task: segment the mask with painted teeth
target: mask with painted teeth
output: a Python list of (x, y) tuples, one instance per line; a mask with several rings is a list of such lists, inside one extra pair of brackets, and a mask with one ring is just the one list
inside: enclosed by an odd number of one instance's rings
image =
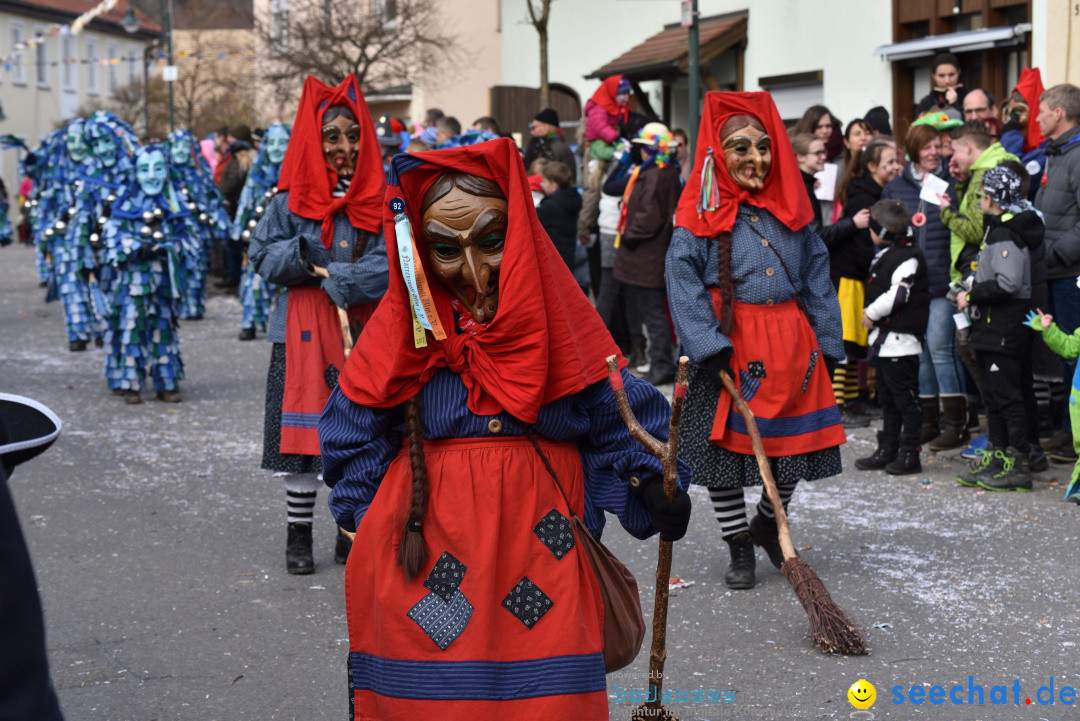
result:
[(733, 178), (739, 187), (752, 193), (756, 193), (763, 189), (772, 165), (771, 140), (760, 121), (750, 115), (737, 115), (727, 120), (722, 127), (720, 133), (722, 146), (729, 175)]

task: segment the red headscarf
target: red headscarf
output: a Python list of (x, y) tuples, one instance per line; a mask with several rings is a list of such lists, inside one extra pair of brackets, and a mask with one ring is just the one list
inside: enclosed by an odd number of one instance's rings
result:
[[(512, 140), (504, 138), (464, 147), (394, 157), (383, 222), (390, 268), (389, 289), (359, 338), (338, 383), (346, 396), (360, 405), (383, 408), (395, 406), (415, 395), (439, 367), (447, 366), (461, 377), (468, 390), (467, 408), (480, 416), (506, 412), (527, 423), (535, 422), (540, 406), (577, 392), (607, 376), (605, 357), (620, 353), (603, 323), (584, 295), (538, 221), (518, 150)], [(496, 181), (507, 199), (509, 222), (499, 278), (499, 305), (494, 319), (477, 330), (455, 333), (451, 303), (452, 295), (429, 268), (420, 224), (423, 196), (439, 176), (447, 172), (461, 172)], [(426, 332), (426, 347), (415, 347), (410, 296), (401, 272), (391, 200), (403, 198), (420, 257), (417, 267), (423, 269), (442, 325), (450, 333), (443, 342)]]
[[(741, 92), (711, 91), (706, 93), (704, 110), (697, 139), (694, 165), (680, 198), (676, 213), (675, 225), (689, 230), (696, 236), (711, 238), (731, 230), (734, 225), (739, 203), (745, 203), (765, 209), (791, 230), (799, 230), (813, 220), (814, 214), (787, 132), (770, 94), (763, 92)], [(759, 120), (772, 140), (772, 165), (762, 190), (754, 195), (743, 189), (728, 174), (720, 136), (721, 127), (732, 115), (750, 115)], [(706, 210), (701, 202), (702, 178), (704, 172), (718, 190), (719, 201), (715, 210)], [(710, 151), (714, 161), (705, 167)], [(699, 204), (703, 208), (699, 215)]]
[[(333, 216), (344, 209), (354, 227), (377, 233), (381, 219), (381, 204), (386, 185), (380, 150), (369, 111), (355, 76), (350, 73), (338, 87), (330, 87), (312, 76), (306, 78), (287, 150), (279, 174), (278, 189), (289, 192), (289, 210), (299, 216), (322, 222), (322, 244), (329, 248), (333, 234)], [(322, 148), (322, 120), (327, 109), (335, 105), (345, 105), (353, 112), (361, 129), (359, 153), (352, 181), (344, 198), (334, 198), (332, 193), (339, 180), (337, 173), (326, 164)]]
[(616, 99), (617, 89), (623, 77), (622, 75), (614, 75), (605, 79), (591, 97), (592, 101), (603, 108), (611, 115), (620, 116), (624, 122), (628, 114), (628, 104), (619, 104)]
[(1024, 148), (1025, 153), (1040, 146), (1044, 139), (1037, 118), (1039, 114), (1039, 106), (1040, 98), (1044, 90), (1040, 70), (1036, 68), (1023, 68), (1017, 83), (1012, 92), (1018, 93), (1023, 97), (1029, 108)]

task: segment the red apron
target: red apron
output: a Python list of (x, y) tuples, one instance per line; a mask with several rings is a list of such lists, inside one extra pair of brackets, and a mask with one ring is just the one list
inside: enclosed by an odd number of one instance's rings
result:
[[(286, 373), (282, 407), (280, 453), (319, 456), (318, 421), (345, 363), (343, 338), (338, 310), (325, 291), (316, 287), (296, 286), (289, 289), (286, 324)], [(350, 322), (363, 324), (370, 318), (378, 301), (348, 308)]]
[[(548, 721), (553, 718), (596, 720), (609, 718), (603, 662), (602, 603), (594, 573), (570, 532), (566, 504), (535, 450), (524, 437), (431, 440), (424, 444), (431, 491), (423, 531), (428, 558), (417, 577), (407, 583), (397, 559), (412, 484), (407, 443), (391, 464), (358, 529), (346, 568), (345, 583), (350, 642), (351, 686), (355, 719), (470, 721), (501, 719)], [(584, 512), (583, 470), (575, 444), (538, 440), (579, 516)]]
[[(741, 392), (753, 412), (767, 456), (774, 457), (797, 455), (840, 445), (846, 440), (832, 387), (815, 333), (795, 300), (773, 305), (760, 305), (735, 302), (733, 308), (732, 358), (730, 364)], [(710, 436), (711, 442), (733, 452), (752, 456), (754, 450), (743, 419), (734, 406), (728, 393), (722, 392)], [(713, 287), (714, 308), (718, 305), (719, 291)]]

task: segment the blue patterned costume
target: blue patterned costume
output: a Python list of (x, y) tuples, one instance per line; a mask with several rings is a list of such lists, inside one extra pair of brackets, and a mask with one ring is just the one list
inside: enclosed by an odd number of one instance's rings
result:
[(101, 252), (100, 233), (106, 209), (133, 169), (132, 155), (137, 142), (135, 134), (126, 123), (109, 113), (97, 112), (85, 121), (75, 120), (69, 125), (69, 137), (81, 125), (84, 140), (90, 149), (77, 168), (75, 181), (71, 186), (71, 204), (61, 218), (66, 221), (62, 229), (58, 223), (54, 228), (60, 239), (57, 244), (56, 270), (70, 342), (102, 338), (106, 319), (102, 302), (94, 303), (92, 297), (101, 293), (100, 286), (109, 282), (101, 276)]
[(53, 252), (57, 241), (54, 226), (62, 213), (70, 209), (72, 200), (70, 186), (76, 175), (76, 165), (69, 159), (65, 139), (66, 129), (56, 129), (48, 134), (27, 159), (26, 167), (33, 184), (30, 201), (31, 213), (31, 235), (36, 254), (36, 267), (40, 280), (50, 284), (49, 301), (59, 297), (54, 274)]
[(213, 173), (199, 149), (198, 141), (189, 130), (179, 129), (170, 133), (167, 141), (171, 170), (171, 179), (181, 194), (180, 199), (192, 216), (198, 219), (200, 253), (187, 257), (188, 289), (180, 314), (180, 319), (201, 319), (205, 312), (206, 285), (211, 249), (215, 240), (224, 237), (228, 231), (229, 219), (224, 207), (223, 200), (213, 180)]
[[(198, 222), (179, 200), (180, 194), (173, 183), (165, 182), (163, 192), (150, 196), (133, 177), (119, 195), (104, 228), (105, 261), (112, 267), (109, 318), (105, 339), (105, 374), (110, 390), (140, 391), (148, 374), (153, 378), (154, 389), (159, 392), (176, 390), (178, 381), (183, 379), (183, 366), (178, 345), (178, 317), (188, 295), (188, 256), (201, 253)], [(138, 149), (135, 162), (154, 152), (165, 154), (162, 145), (151, 145)]]
[[(254, 229), (263, 215), (270, 200), (277, 192), (277, 184), (283, 153), (276, 163), (269, 157), (268, 146), (265, 140), (248, 175), (237, 205), (237, 210), (231, 231), (232, 240), (241, 242), (244, 249), (244, 257), (239, 292), (242, 309), (241, 330), (251, 332), (257, 329), (266, 331), (270, 316), (272, 303), (277, 287), (255, 272), (254, 267), (247, 258), (247, 244)], [(289, 132), (288, 126), (278, 123), (268, 127), (265, 138), (269, 139), (275, 133), (284, 133), (287, 139)]]

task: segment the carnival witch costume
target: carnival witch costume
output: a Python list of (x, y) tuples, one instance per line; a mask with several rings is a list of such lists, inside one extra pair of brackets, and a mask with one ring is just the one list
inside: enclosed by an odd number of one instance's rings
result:
[[(321, 468), (317, 422), (345, 361), (343, 315), (348, 314), (350, 335), (355, 336), (387, 288), (386, 248), (379, 233), (385, 178), (373, 124), (356, 79), (351, 75), (336, 89), (308, 76), (278, 181), (279, 193), (272, 198), (250, 238), (249, 258), (256, 272), (268, 282), (281, 286), (270, 322), (268, 340), (274, 344), (268, 372), (262, 467), (285, 477), (288, 529), (285, 566), (290, 573), (313, 573), (311, 524)], [(344, 564), (350, 544), (339, 530), (335, 558)]]
[(248, 258), (247, 251), (252, 232), (265, 212), (267, 206), (276, 193), (280, 170), (287, 148), (290, 132), (286, 124), (274, 123), (267, 129), (258, 154), (248, 174), (238, 202), (235, 218), (230, 231), (232, 239), (241, 244), (243, 254), (239, 294), (242, 310), (240, 340), (253, 340), (257, 329), (266, 332), (275, 287), (256, 273)]
[(762, 496), (755, 519), (748, 525), (742, 488), (762, 483), (745, 423), (720, 385), (719, 371), (726, 370), (736, 380), (756, 419), (785, 508), (798, 480), (816, 480), (841, 472), (839, 447), (845, 439), (826, 366), (844, 357), (838, 302), (829, 278), (827, 249), (808, 225), (814, 216), (784, 126), (768, 93), (711, 92), (706, 95), (693, 172), (682, 194), (676, 215), (676, 229), (666, 257), (666, 281), (672, 316), (683, 352), (691, 359), (690, 388), (685, 404), (679, 455), (693, 467), (695, 483), (708, 487), (722, 534), (731, 551), (732, 565), (725, 579), (730, 588), (749, 588), (754, 586), (754, 543), (765, 548), (776, 568), (783, 562), (769, 498)]
[(175, 187), (171, 185), (164, 146), (150, 145), (138, 149), (135, 159), (135, 178), (120, 193), (103, 228), (104, 260), (111, 268), (108, 298), (108, 324), (105, 336), (105, 374), (110, 390), (121, 392), (128, 404), (141, 403), (140, 390), (150, 377), (159, 400), (172, 403), (180, 400), (178, 383), (184, 376), (178, 337), (178, 316), (187, 292), (187, 255), (198, 251), (198, 225), (178, 199)]
[[(469, 147), (394, 157), (384, 224), (391, 270), (389, 290), (355, 347), (319, 425), (331, 509), (340, 526), (357, 532), (345, 572), (350, 637), (350, 703), (355, 719), (551, 719), (572, 713), (575, 719), (607, 719), (601, 604), (594, 572), (570, 529), (571, 509), (597, 538), (610, 511), (632, 535), (644, 539), (659, 529), (676, 541), (685, 531), (691, 507), (684, 491), (671, 506), (662, 495), (659, 461), (630, 437), (608, 383), (605, 357), (619, 351), (537, 220), (521, 159), (511, 139), (499, 139)], [(659, 390), (622, 370), (621, 377), (637, 418), (654, 436), (666, 439), (670, 408)], [(685, 488), (689, 470), (682, 465), (679, 483)]]
[(167, 141), (172, 181), (179, 191), (181, 201), (193, 218), (198, 220), (198, 252), (186, 257), (188, 281), (187, 293), (181, 310), (180, 319), (201, 320), (205, 312), (206, 283), (211, 249), (215, 239), (224, 238), (229, 226), (229, 218), (207, 162), (202, 156), (195, 136), (189, 130), (177, 129), (169, 134)]

